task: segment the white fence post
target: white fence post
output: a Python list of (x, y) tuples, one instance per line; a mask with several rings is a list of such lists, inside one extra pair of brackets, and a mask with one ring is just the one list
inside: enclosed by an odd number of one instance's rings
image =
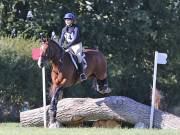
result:
[(156, 51), (155, 53), (154, 66), (153, 83), (152, 96), (151, 102), (151, 106), (150, 121), (150, 128), (154, 127), (153, 126), (153, 124), (154, 110), (155, 96), (156, 85), (156, 81), (157, 69), (157, 58), (158, 52)]
[(45, 75), (45, 67), (43, 67), (42, 70), (42, 76), (43, 90), (43, 101), (44, 115), (44, 127), (46, 128), (47, 123), (46, 120), (47, 120), (46, 117), (46, 88)]

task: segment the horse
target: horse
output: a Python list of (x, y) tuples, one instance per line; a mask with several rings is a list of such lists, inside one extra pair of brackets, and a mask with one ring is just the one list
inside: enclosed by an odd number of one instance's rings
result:
[[(38, 65), (41, 69), (44, 65), (44, 61), (45, 62), (51, 61), (51, 67), (52, 65), (51, 74), (52, 84), (50, 90), (51, 100), (49, 112), (50, 121), (49, 122), (49, 127), (57, 127), (58, 125), (56, 119), (57, 106), (59, 95), (62, 95), (63, 89), (63, 88), (72, 86), (76, 84), (81, 83), (80, 81), (79, 74), (74, 64), (73, 63), (69, 53), (55, 41), (51, 39), (45, 39), (47, 40), (42, 43), (40, 50), (41, 50), (40, 56), (38, 60)], [(111, 91), (112, 90), (108, 87), (107, 74), (107, 62), (104, 55), (99, 50), (91, 49), (84, 49), (83, 53), (85, 54), (85, 59), (87, 64), (87, 68), (85, 69), (85, 73), (87, 77), (87, 79), (95, 78), (96, 80), (96, 91), (102, 94), (110, 93)]]

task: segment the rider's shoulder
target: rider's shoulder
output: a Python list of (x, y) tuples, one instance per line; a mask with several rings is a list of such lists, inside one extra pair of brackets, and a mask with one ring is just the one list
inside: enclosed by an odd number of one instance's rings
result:
[(80, 26), (78, 24), (74, 24), (74, 28), (80, 29)]
[(72, 27), (78, 27), (79, 29), (79, 25), (77, 24), (73, 24)]

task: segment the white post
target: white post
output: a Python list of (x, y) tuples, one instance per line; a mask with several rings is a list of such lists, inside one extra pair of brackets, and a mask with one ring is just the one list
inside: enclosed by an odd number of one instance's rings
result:
[(156, 51), (155, 53), (154, 66), (153, 83), (152, 96), (151, 102), (151, 106), (150, 121), (150, 128), (154, 127), (153, 126), (154, 111), (155, 98), (156, 84), (157, 69), (157, 62), (158, 52)]
[(45, 67), (43, 67), (42, 70), (42, 76), (43, 90), (43, 101), (44, 115), (44, 126), (46, 129), (46, 89), (45, 76)]

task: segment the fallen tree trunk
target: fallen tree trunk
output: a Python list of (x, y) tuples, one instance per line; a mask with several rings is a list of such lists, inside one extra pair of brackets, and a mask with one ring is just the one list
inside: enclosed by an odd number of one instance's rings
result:
[[(135, 124), (140, 122), (143, 123), (147, 126), (149, 126), (150, 112), (150, 106), (145, 105), (135, 101), (129, 98), (120, 96), (111, 96), (109, 97), (101, 98), (97, 99), (85, 98), (69, 98), (63, 99), (58, 102), (57, 109), (58, 107), (57, 114), (57, 120), (62, 123), (70, 122), (85, 121), (103, 119), (109, 119), (122, 120), (130, 123)], [(180, 117), (178, 117), (169, 113), (158, 110), (155, 109), (154, 116), (154, 122), (153, 124), (155, 128), (170, 129), (180, 129)], [(43, 126), (43, 107), (23, 112), (20, 113), (20, 121), (23, 126)], [(47, 116), (48, 114), (49, 105), (48, 107), (47, 105), (46, 110)]]

